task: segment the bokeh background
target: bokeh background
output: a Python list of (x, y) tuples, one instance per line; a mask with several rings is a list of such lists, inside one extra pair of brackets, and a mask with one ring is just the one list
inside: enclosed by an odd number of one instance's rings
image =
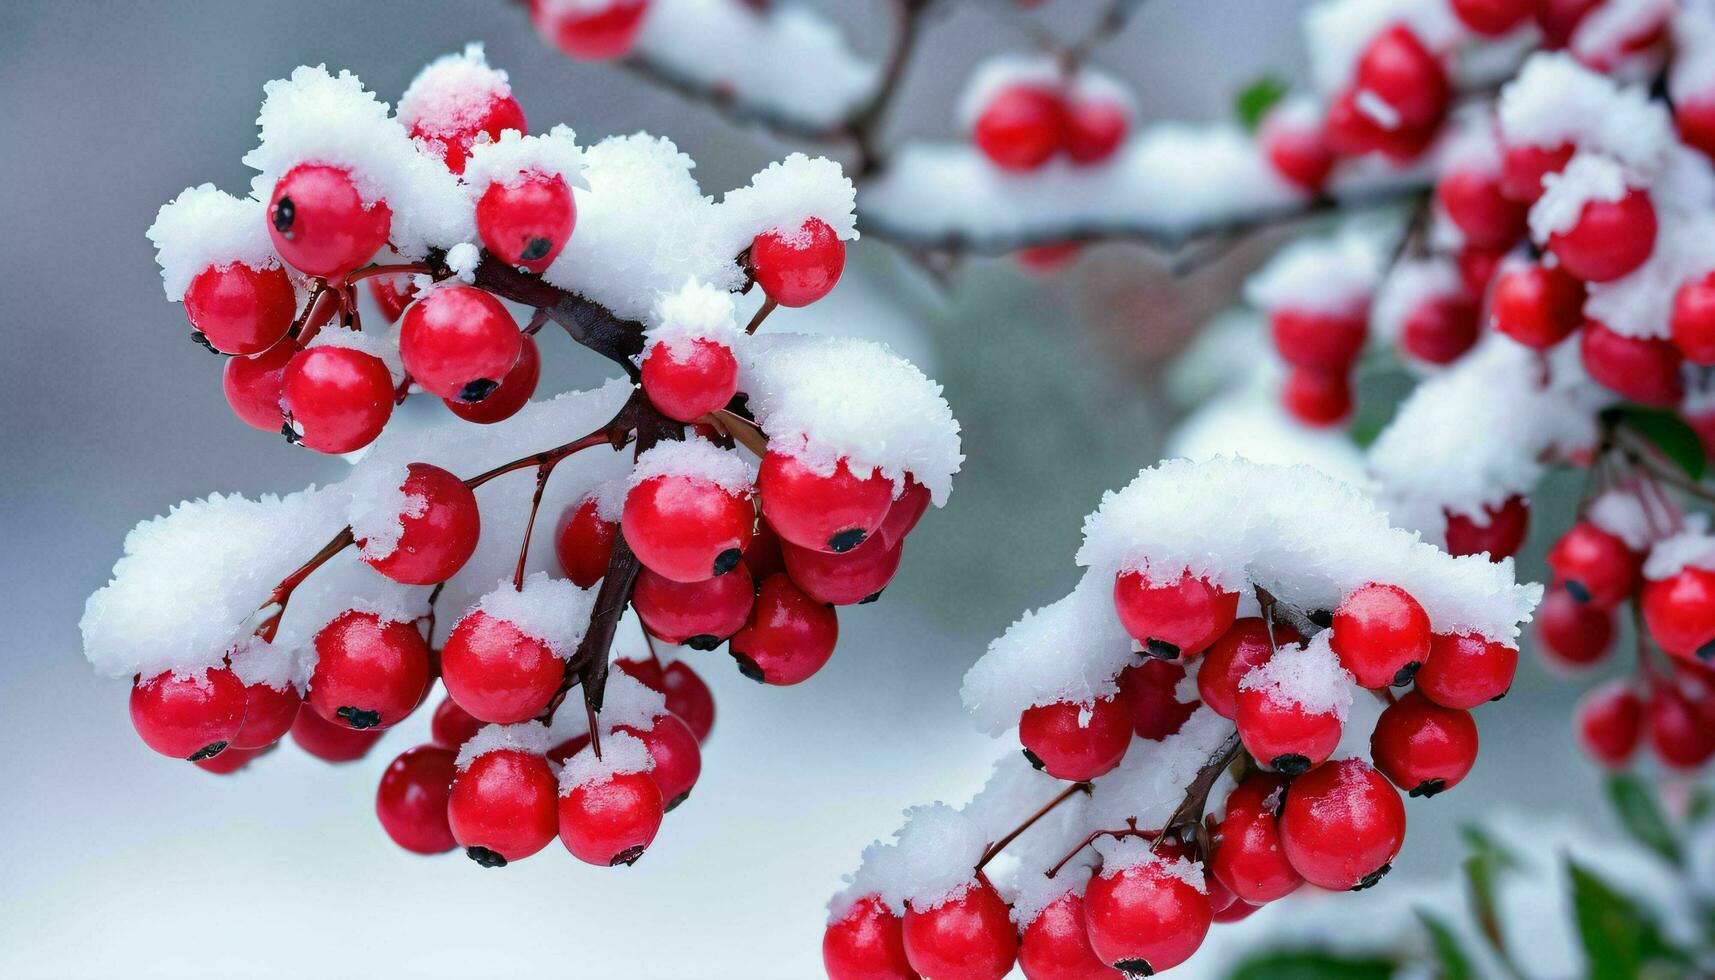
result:
[[(1243, 269), (1265, 252), (1268, 236), (1186, 279), (1174, 280), (1140, 247), (1101, 246), (1052, 280), (1024, 278), (1008, 260), (970, 262), (942, 289), (876, 241), (857, 245), (848, 278), (819, 316), (819, 327), (886, 337), (944, 382), (970, 456), (948, 510), (927, 517), (885, 602), (842, 614), (842, 644), (830, 668), (800, 688), (765, 690), (706, 660), (720, 713), (701, 784), (637, 867), (604, 873), (555, 853), (494, 873), (457, 857), (415, 859), (390, 846), (370, 813), (375, 781), (388, 760), (427, 728), (419, 716), (361, 762), (331, 769), (289, 748), (228, 779), (154, 756), (130, 732), (124, 684), (95, 677), (81, 657), (76, 625), (86, 595), (105, 581), (127, 528), (189, 496), (290, 490), (337, 473), (339, 466), (239, 424), (221, 398), (218, 361), (188, 342), (180, 308), (164, 303), (145, 230), (162, 201), (204, 179), (242, 191), (262, 83), (303, 62), (350, 68), (391, 101), (430, 57), (482, 39), (538, 128), (565, 120), (585, 141), (641, 128), (670, 136), (695, 158), (706, 191), (726, 190), (791, 148), (727, 123), (616, 68), (575, 64), (538, 42), (519, 6), (505, 1), (114, 4), (10, 1), (0, 6), (0, 323), (0, 465), (4, 466), (0, 577), (0, 977), (805, 977), (818, 975), (823, 904), (869, 839), (892, 831), (905, 805), (972, 793), (1004, 746), (973, 731), (957, 700), (961, 673), (1014, 617), (1069, 590), (1080, 517), (1156, 455), (1172, 418), (1161, 380), (1165, 364), (1203, 317), (1231, 301)], [(1096, 60), (1135, 85), (1147, 118), (1224, 115), (1235, 90), (1267, 71), (1290, 79), (1302, 73), (1295, 1), (1150, 4)], [(1584, 811), (1595, 797), (1595, 773), (1573, 755), (1566, 718), (1576, 691), (1528, 661), (1507, 705), (1479, 713), (1485, 750), (1475, 775), (1454, 794), (1410, 805), (1411, 833), (1393, 885), (1446, 871), (1457, 858), (1457, 824), (1502, 802), (1535, 813)], [(888, 139), (945, 133), (962, 79), (984, 54), (1030, 43), (1003, 4), (968, 3), (934, 24), (909, 72)], [(593, 360), (547, 337), (545, 390), (596, 381)], [(884, 3), (823, 3), (873, 50), (887, 39)], [(1037, 18), (1068, 37), (1097, 10), (1093, 0), (1054, 0)], [(1525, 555), (1523, 573), (1540, 578), (1540, 540)], [(1552, 487), (1539, 524), (1556, 517)]]

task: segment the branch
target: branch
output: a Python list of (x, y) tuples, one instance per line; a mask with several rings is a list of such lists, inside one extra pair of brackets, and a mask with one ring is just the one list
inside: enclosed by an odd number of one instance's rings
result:
[(979, 872), (995, 857), (1033, 825), (1078, 792), (1090, 793), (1092, 786), (1087, 780), (1071, 784), (1000, 839), (990, 844), (985, 850), (975, 866), (975, 870)]
[(885, 165), (885, 158), (878, 145), (878, 136), (889, 109), (897, 97), (906, 67), (921, 35), (921, 23), (933, 0), (896, 0), (897, 36), (882, 72), (881, 81), (867, 104), (848, 121), (844, 128), (858, 155), (855, 179), (860, 180), (877, 172)]

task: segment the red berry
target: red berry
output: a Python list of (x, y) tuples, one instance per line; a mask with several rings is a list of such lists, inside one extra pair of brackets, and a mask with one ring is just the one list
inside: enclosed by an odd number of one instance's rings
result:
[(902, 493), (893, 501), (883, 522), (876, 529), (875, 536), (888, 549), (902, 542), (915, 527), (931, 503), (931, 493), (927, 488), (907, 475)]
[(296, 300), (292, 285), (283, 266), (258, 270), (242, 263), (233, 263), (223, 266), (212, 266), (195, 275), (184, 294), (185, 311), (193, 329), (199, 332), (217, 349), (227, 354), (248, 355), (267, 350), (284, 337), (295, 316)]
[(800, 683), (816, 673), (831, 657), (838, 635), (837, 617), (833, 609), (818, 603), (804, 594), (785, 575), (777, 574), (761, 582), (748, 624), (731, 638), (729, 648), (745, 676), (763, 683), (784, 686)]
[(758, 235), (753, 239), (749, 252), (749, 267), (755, 281), (768, 297), (780, 305), (791, 308), (803, 307), (817, 301), (833, 289), (840, 277), (845, 263), (846, 247), (831, 227), (820, 218), (810, 217), (796, 231), (772, 230)]
[(294, 354), (284, 369), (280, 402), (297, 440), (310, 449), (331, 454), (350, 452), (368, 445), (379, 435), (390, 417), (394, 402), (394, 388), (389, 370), (379, 358), (352, 348), (327, 345), (308, 348)]
[(1653, 250), (1657, 229), (1656, 212), (1646, 191), (1633, 189), (1618, 201), (1593, 200), (1585, 204), (1573, 228), (1550, 235), (1546, 247), (1572, 276), (1590, 282), (1607, 282), (1625, 276), (1647, 261)]
[(1582, 323), (1582, 308), (1585, 297), (1585, 286), (1560, 268), (1533, 264), (1528, 266), (1502, 272), (1496, 280), (1490, 300), (1490, 319), (1493, 327), (1524, 346), (1539, 350), (1545, 350), (1558, 344)]
[(758, 520), (751, 546), (747, 547), (743, 556), (743, 562), (750, 572), (754, 582), (760, 582), (774, 574), (785, 572), (783, 543), (766, 520)]
[(1508, 33), (1534, 14), (1535, 0), (1451, 0), (1451, 6), (1455, 14), (1466, 27), (1476, 33), (1492, 37)]
[(651, 403), (664, 414), (679, 421), (689, 423), (726, 406), (737, 390), (738, 363), (731, 349), (725, 344), (704, 337), (670, 343), (657, 343), (650, 348), (642, 363), (641, 378), (644, 391)]
[(449, 825), (457, 844), (465, 848), (468, 856), (484, 867), (501, 866), (536, 854), (554, 838), (557, 828), (557, 782), (544, 756), (513, 749), (500, 749), (480, 754), (454, 777), (447, 809)]
[(612, 667), (628, 675), (653, 691), (665, 694), (665, 672), (658, 660), (651, 655), (636, 659), (621, 658), (613, 660)]
[(707, 740), (714, 723), (716, 710), (712, 693), (700, 676), (688, 665), (681, 661), (674, 661), (665, 668), (663, 676), (667, 709), (685, 723), (700, 744)]
[(846, 605), (871, 601), (878, 597), (896, 573), (902, 557), (902, 546), (887, 547), (879, 532), (851, 551), (835, 554), (801, 547), (784, 541), (781, 546), (785, 569), (795, 584), (814, 600), (833, 605)]
[(1580, 351), (1585, 369), (1597, 382), (1631, 400), (1650, 405), (1668, 407), (1677, 406), (1684, 396), (1682, 375), (1683, 355), (1678, 346), (1668, 340), (1626, 337), (1593, 320), (1586, 320), (1581, 332)]
[(1266, 773), (1257, 773), (1246, 778), (1227, 797), (1224, 816), (1216, 832), (1218, 841), (1210, 862), (1210, 870), (1240, 901), (1260, 906), (1288, 895), (1303, 883), (1303, 879), (1287, 860), (1281, 848), (1277, 818), (1288, 782), (1284, 777)]
[(1065, 151), (1074, 164), (1090, 165), (1109, 159), (1123, 142), (1130, 125), (1130, 114), (1125, 106), (1111, 100), (1095, 99), (1072, 99), (1065, 105)]
[(1206, 891), (1186, 880), (1180, 869), (1187, 865), (1183, 858), (1174, 861), (1158, 858), (1149, 863), (1101, 874), (1089, 881), (1084, 898), (1086, 927), (1092, 949), (1100, 959), (1128, 976), (1149, 976), (1182, 963), (1197, 950), (1208, 931), (1213, 913)]
[(521, 106), (510, 94), (489, 93), (483, 104), (473, 106), (474, 99), (424, 101), (424, 106), (445, 111), (442, 116), (421, 115), (411, 121), (408, 135), (441, 157), (452, 174), (463, 174), (472, 149), (476, 144), (498, 141), (505, 130), (528, 132), (528, 125)]
[(1165, 659), (1190, 658), (1199, 654), (1231, 627), (1235, 621), (1238, 593), (1222, 589), (1203, 578), (1193, 578), (1188, 570), (1173, 580), (1158, 584), (1137, 571), (1122, 571), (1115, 577), (1114, 602), (1121, 622), (1128, 634), (1142, 644), (1151, 656)]
[(1361, 308), (1347, 315), (1281, 308), (1270, 311), (1269, 322), (1274, 343), (1281, 356), (1289, 365), (1308, 371), (1331, 373), (1345, 372), (1356, 359), (1364, 343), (1368, 331), (1366, 314)]
[(1638, 584), (1641, 560), (1621, 539), (1600, 529), (1586, 521), (1580, 521), (1567, 530), (1548, 553), (1547, 560), (1554, 573), (1556, 584), (1562, 585), (1575, 600), (1602, 609), (1610, 609), (1630, 596)]
[(1476, 634), (1438, 634), (1433, 637), (1428, 658), (1415, 677), (1417, 691), (1444, 708), (1469, 709), (1504, 696), (1510, 688), (1516, 671), (1518, 652), (1516, 648), (1488, 640)]
[(215, 756), (227, 748), (240, 729), (246, 711), (246, 689), (229, 668), (222, 666), (179, 679), (170, 670), (146, 679), (138, 677), (130, 694), (130, 715), (137, 732), (150, 748), (164, 755), (194, 761)]
[(1436, 184), (1436, 197), (1445, 213), (1464, 235), (1467, 241), (1477, 246), (1498, 249), (1510, 247), (1525, 235), (1528, 206), (1502, 195), (1498, 175), (1466, 169), (1455, 169), (1442, 175)]
[(366, 279), (365, 283), (372, 298), (388, 324), (396, 322), (415, 297), (418, 291), (413, 281), (407, 277), (383, 276), (373, 276)]
[(822, 944), (823, 965), (829, 980), (919, 980), (906, 958), (901, 917), (892, 913), (878, 895), (867, 895), (854, 902), (841, 916), (826, 927)]
[(885, 519), (893, 503), (893, 484), (876, 470), (861, 479), (853, 473), (846, 458), (839, 459), (831, 473), (819, 473), (797, 459), (771, 450), (763, 456), (757, 479), (764, 517), (784, 541), (806, 548), (839, 553), (851, 551), (873, 534)]
[(327, 721), (318, 712), (301, 710), (294, 721), (291, 731), (292, 740), (307, 753), (328, 762), (339, 763), (354, 761), (364, 757), (384, 733), (383, 729), (356, 730)]
[(531, 0), (532, 20), (539, 34), (569, 56), (581, 60), (605, 60), (623, 57), (630, 53), (649, 7), (648, 0), (615, 0), (607, 6), (593, 9), (577, 6), (569, 9), (550, 0)]
[(1506, 254), (1504, 250), (1483, 248), (1467, 243), (1461, 246), (1455, 257), (1461, 280), (1470, 295), (1480, 297), (1485, 295), (1497, 269)]
[(1707, 92), (1688, 99), (1676, 99), (1673, 108), (1675, 121), (1681, 140), (1689, 146), (1709, 157), (1715, 157), (1715, 101)]
[(1091, 947), (1085, 924), (1084, 904), (1082, 895), (1069, 891), (1042, 909), (1023, 929), (1017, 954), (1018, 964), (1027, 980), (1120, 980), (1123, 976), (1099, 959)]
[[(1261, 618), (1248, 617), (1236, 621), (1206, 652), (1196, 678), (1200, 699), (1219, 715), (1231, 719), (1237, 717), (1239, 684), (1250, 670), (1268, 661), (1274, 653), (1266, 624)], [(1276, 626), (1273, 638), (1281, 644), (1297, 643), (1300, 639), (1296, 632), (1288, 627)]]
[(1599, 763), (1610, 768), (1622, 767), (1635, 751), (1642, 734), (1644, 706), (1637, 693), (1624, 680), (1613, 680), (1590, 690), (1579, 703), (1576, 715), (1576, 728), (1581, 746)]
[(1485, 523), (1479, 526), (1471, 516), (1448, 513), (1446, 532), (1447, 553), (1455, 556), (1487, 554), (1491, 561), (1497, 561), (1514, 555), (1523, 542), (1529, 527), (1529, 505), (1520, 495), (1511, 495), (1498, 507), (1484, 505)]
[(1468, 711), (1440, 706), (1414, 691), (1406, 694), (1382, 712), (1371, 736), (1371, 750), (1376, 768), (1412, 797), (1431, 797), (1458, 784), (1474, 765), (1478, 750), (1478, 730)]
[(455, 285), (438, 287), (415, 301), (402, 317), (399, 335), (400, 357), (413, 380), (437, 397), (478, 403), (494, 391), (520, 358), (523, 337), (505, 307), (490, 292), (471, 286)]
[(1329, 146), (1339, 156), (1357, 156), (1379, 151), (1398, 163), (1410, 162), (1427, 150), (1438, 130), (1437, 125), (1385, 128), (1379, 116), (1392, 115), (1386, 107), (1379, 108), (1367, 98), (1361, 99), (1359, 87), (1351, 86), (1339, 92), (1329, 104), (1326, 119), (1326, 134)]
[(528, 404), (539, 383), (541, 364), (538, 348), (533, 338), (522, 334), (522, 343), (518, 359), (490, 394), (478, 402), (468, 402), (457, 399), (442, 399), (451, 412), (465, 421), (480, 424), (492, 424), (510, 418)]
[(257, 750), (274, 744), (290, 731), (304, 700), (290, 684), (278, 689), (260, 681), (246, 686), (244, 720), (230, 741), (229, 747), (234, 749)]
[(1043, 276), (1051, 275), (1072, 265), (1083, 254), (1083, 245), (1075, 240), (1020, 248), (1013, 252), (1013, 257), (1021, 270), (1028, 274)]
[(1131, 714), (1116, 696), (1083, 704), (1064, 701), (1030, 707), (1021, 714), (1019, 736), (1026, 755), (1034, 766), (1056, 778), (1071, 781), (1090, 780), (1111, 770), (1121, 761), (1132, 738)]
[(486, 249), (504, 263), (538, 273), (545, 271), (558, 257), (573, 233), (576, 221), (576, 210), (573, 192), (562, 176), (531, 172), (517, 176), (515, 183), (492, 182), (478, 200), (475, 212), (477, 231)]
[(306, 162), (290, 169), (275, 184), (267, 211), (268, 229), (275, 248), (289, 264), (308, 275), (326, 278), (338, 278), (364, 264), (387, 243), (392, 214), (385, 201), (377, 201), (366, 207), (348, 169)]
[(904, 945), (909, 965), (924, 976), (940, 980), (1000, 980), (1011, 970), (1017, 956), (1018, 942), (1015, 927), (1010, 920), (1008, 907), (987, 881), (979, 879), (932, 908), (920, 910), (908, 903), (903, 920)]
[(383, 829), (394, 842), (406, 850), (420, 854), (442, 854), (457, 846), (448, 820), (448, 803), (455, 774), (455, 751), (431, 745), (421, 745), (408, 750), (396, 758), (382, 775), (376, 795), (376, 812)]
[(1666, 579), (1644, 581), (1640, 598), (1641, 608), (1650, 637), (1668, 653), (1692, 662), (1710, 663), (1715, 660), (1715, 571), (1687, 566)]
[(235, 356), (226, 360), (223, 371), (223, 392), (234, 413), (246, 424), (266, 432), (279, 433), (284, 420), (281, 402), (284, 375), (287, 365), (298, 351), (294, 343), (284, 342), (253, 356)]
[[(391, 580), (412, 586), (440, 583), (456, 574), (474, 552), (480, 533), (480, 514), (473, 492), (453, 474), (433, 464), (411, 463), (401, 488), (409, 501), (407, 510), (397, 515), (403, 530), (392, 552), (379, 558), (360, 552), (361, 560)], [(363, 549), (367, 543), (360, 539), (357, 543)]]
[[(1613, 637), (1614, 617), (1611, 611), (1598, 609), (1576, 601), (1564, 589), (1549, 590), (1535, 614), (1538, 651), (1554, 665), (1569, 668), (1583, 668), (1599, 662), (1609, 653)], [(1643, 600), (1647, 622), (1651, 588), (1658, 583), (1645, 582)]]
[(1660, 680), (1653, 685), (1645, 710), (1650, 743), (1658, 758), (1668, 766), (1680, 769), (1693, 769), (1701, 766), (1715, 755), (1715, 725), (1711, 724), (1706, 705), (1701, 705), (1670, 680)]
[(1468, 296), (1457, 293), (1451, 295), (1433, 296), (1419, 303), (1406, 317), (1400, 328), (1399, 346), (1408, 354), (1429, 364), (1448, 364), (1460, 357), (1474, 345), (1480, 331), (1479, 305)]
[(456, 751), (474, 736), (484, 723), (467, 712), (449, 696), (442, 699), (431, 716), (431, 740), (435, 745)]
[(979, 150), (999, 168), (1014, 171), (1033, 170), (1045, 164), (1066, 145), (1068, 134), (1067, 111), (1059, 92), (1037, 85), (1017, 84), (1004, 87), (992, 97), (974, 123), (972, 137)]
[(488, 723), (510, 724), (526, 721), (539, 715), (557, 691), (564, 674), (564, 663), (545, 642), (526, 634), (509, 621), (476, 609), (461, 619), (452, 630), (443, 647), (441, 661), (442, 677), (450, 696), (471, 715)]
[(630, 489), (625, 500), (620, 526), (625, 539), (643, 565), (676, 582), (698, 582), (727, 572), (736, 567), (753, 534), (756, 514), (750, 501), (704, 479), (678, 475), (665, 475), (648, 478)]
[(1340, 742), (1344, 724), (1336, 710), (1313, 710), (1270, 687), (1241, 687), (1238, 694), (1236, 720), (1238, 732), (1247, 751), (1260, 763), (1286, 775), (1298, 775), (1328, 760)]
[(1500, 185), (1503, 194), (1521, 203), (1534, 204), (1544, 192), (1543, 180), (1547, 175), (1560, 173), (1570, 161), (1576, 149), (1569, 143), (1550, 148), (1525, 145), (1504, 147)]
[(416, 707), (429, 680), (428, 646), (413, 623), (383, 621), (374, 613), (347, 610), (318, 631), (313, 642), (318, 660), (309, 681), (306, 703), (329, 722), (356, 729), (385, 728), (397, 723)]
[(1409, 131), (1437, 127), (1445, 115), (1451, 100), (1451, 85), (1445, 68), (1437, 57), (1429, 51), (1412, 31), (1402, 25), (1394, 25), (1372, 39), (1359, 60), (1355, 72), (1355, 85), (1366, 95), (1385, 103), (1397, 117), (1397, 122), (1387, 129)]
[(655, 717), (653, 727), (645, 731), (629, 726), (618, 726), (615, 731), (633, 735), (642, 741), (654, 763), (648, 774), (656, 784), (665, 803), (665, 810), (672, 810), (687, 798), (700, 775), (702, 765), (698, 739), (684, 721), (669, 713)]
[(1177, 733), (1183, 724), (1199, 706), (1200, 702), (1183, 703), (1176, 699), (1176, 688), (1186, 674), (1185, 665), (1173, 661), (1150, 658), (1123, 670), (1119, 683), (1136, 734), (1142, 738), (1159, 741)]
[(1381, 774), (1359, 759), (1345, 759), (1322, 766), (1293, 780), (1279, 822), (1284, 852), (1295, 870), (1313, 885), (1333, 890), (1357, 890), (1372, 886), (1388, 871), (1404, 840), (1406, 811), (1398, 793)]
[(1322, 192), (1335, 161), (1333, 150), (1329, 145), (1325, 128), (1321, 120), (1301, 120), (1277, 110), (1266, 116), (1260, 127), (1259, 136), (1265, 155), (1275, 171), (1307, 193), (1316, 194)]
[(1219, 923), (1229, 923), (1241, 921), (1262, 907), (1239, 901), (1234, 901), (1231, 905), (1214, 913), (1212, 922)]
[(558, 798), (558, 830), (561, 841), (571, 854), (586, 863), (604, 867), (635, 863), (655, 837), (665, 812), (662, 791), (648, 772), (613, 773), (604, 779), (582, 783)]
[(1343, 665), (1362, 687), (1374, 689), (1409, 683), (1429, 656), (1431, 639), (1429, 619), (1422, 607), (1408, 592), (1396, 586), (1371, 583), (1344, 597), (1334, 612), (1330, 643)]
[(230, 747), (218, 754), (210, 757), (194, 760), (193, 764), (204, 771), (220, 775), (230, 775), (244, 768), (255, 758), (265, 753), (265, 749), (243, 749), (235, 747)]
[(1353, 395), (1347, 375), (1343, 372), (1328, 373), (1298, 369), (1289, 370), (1282, 388), (1282, 399), (1284, 406), (1294, 418), (1307, 425), (1320, 427), (1338, 424), (1350, 416), (1353, 404)]
[(1704, 366), (1715, 365), (1715, 273), (1709, 273), (1701, 278), (1689, 280), (1680, 287), (1676, 294), (1671, 317), (1672, 340), (1687, 359)]
[(700, 582), (680, 583), (645, 568), (640, 571), (634, 587), (632, 602), (638, 616), (651, 634), (671, 644), (683, 644), (699, 650), (712, 650), (743, 627), (748, 619), (755, 593), (750, 575), (741, 562), (729, 572)]
[(1603, 0), (1536, 0), (1536, 17), (1543, 36), (1543, 47), (1549, 50), (1558, 50), (1567, 46), (1579, 25), (1588, 14), (1602, 4)]
[(598, 500), (591, 495), (577, 502), (562, 515), (555, 534), (555, 549), (559, 562), (567, 577), (580, 588), (590, 588), (604, 577), (618, 531), (618, 523), (600, 519)]

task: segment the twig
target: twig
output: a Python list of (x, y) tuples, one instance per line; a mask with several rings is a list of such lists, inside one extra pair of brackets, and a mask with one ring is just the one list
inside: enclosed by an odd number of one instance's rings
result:
[(975, 870), (980, 872), (988, 863), (1028, 829), (1053, 810), (1080, 791), (1087, 793), (1091, 792), (1091, 784), (1086, 781), (1072, 783), (1000, 839), (992, 843), (986, 848), (975, 866)]

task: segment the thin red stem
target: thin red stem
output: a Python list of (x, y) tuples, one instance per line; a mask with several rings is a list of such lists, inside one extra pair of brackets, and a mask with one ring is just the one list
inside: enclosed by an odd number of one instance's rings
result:
[(378, 276), (395, 275), (435, 275), (435, 270), (425, 263), (414, 263), (389, 265), (375, 264), (351, 272), (343, 280), (345, 284), (350, 285), (362, 280)]
[(521, 592), (523, 588), (526, 564), (535, 521), (538, 514), (547, 483), (555, 466), (568, 456), (562, 455), (543, 463), (538, 468), (536, 483), (513, 577), (514, 591)]
[(1071, 784), (1001, 838), (988, 846), (975, 866), (975, 871), (980, 872), (995, 857), (1033, 825), (1078, 792), (1090, 793), (1092, 785), (1086, 781)]

